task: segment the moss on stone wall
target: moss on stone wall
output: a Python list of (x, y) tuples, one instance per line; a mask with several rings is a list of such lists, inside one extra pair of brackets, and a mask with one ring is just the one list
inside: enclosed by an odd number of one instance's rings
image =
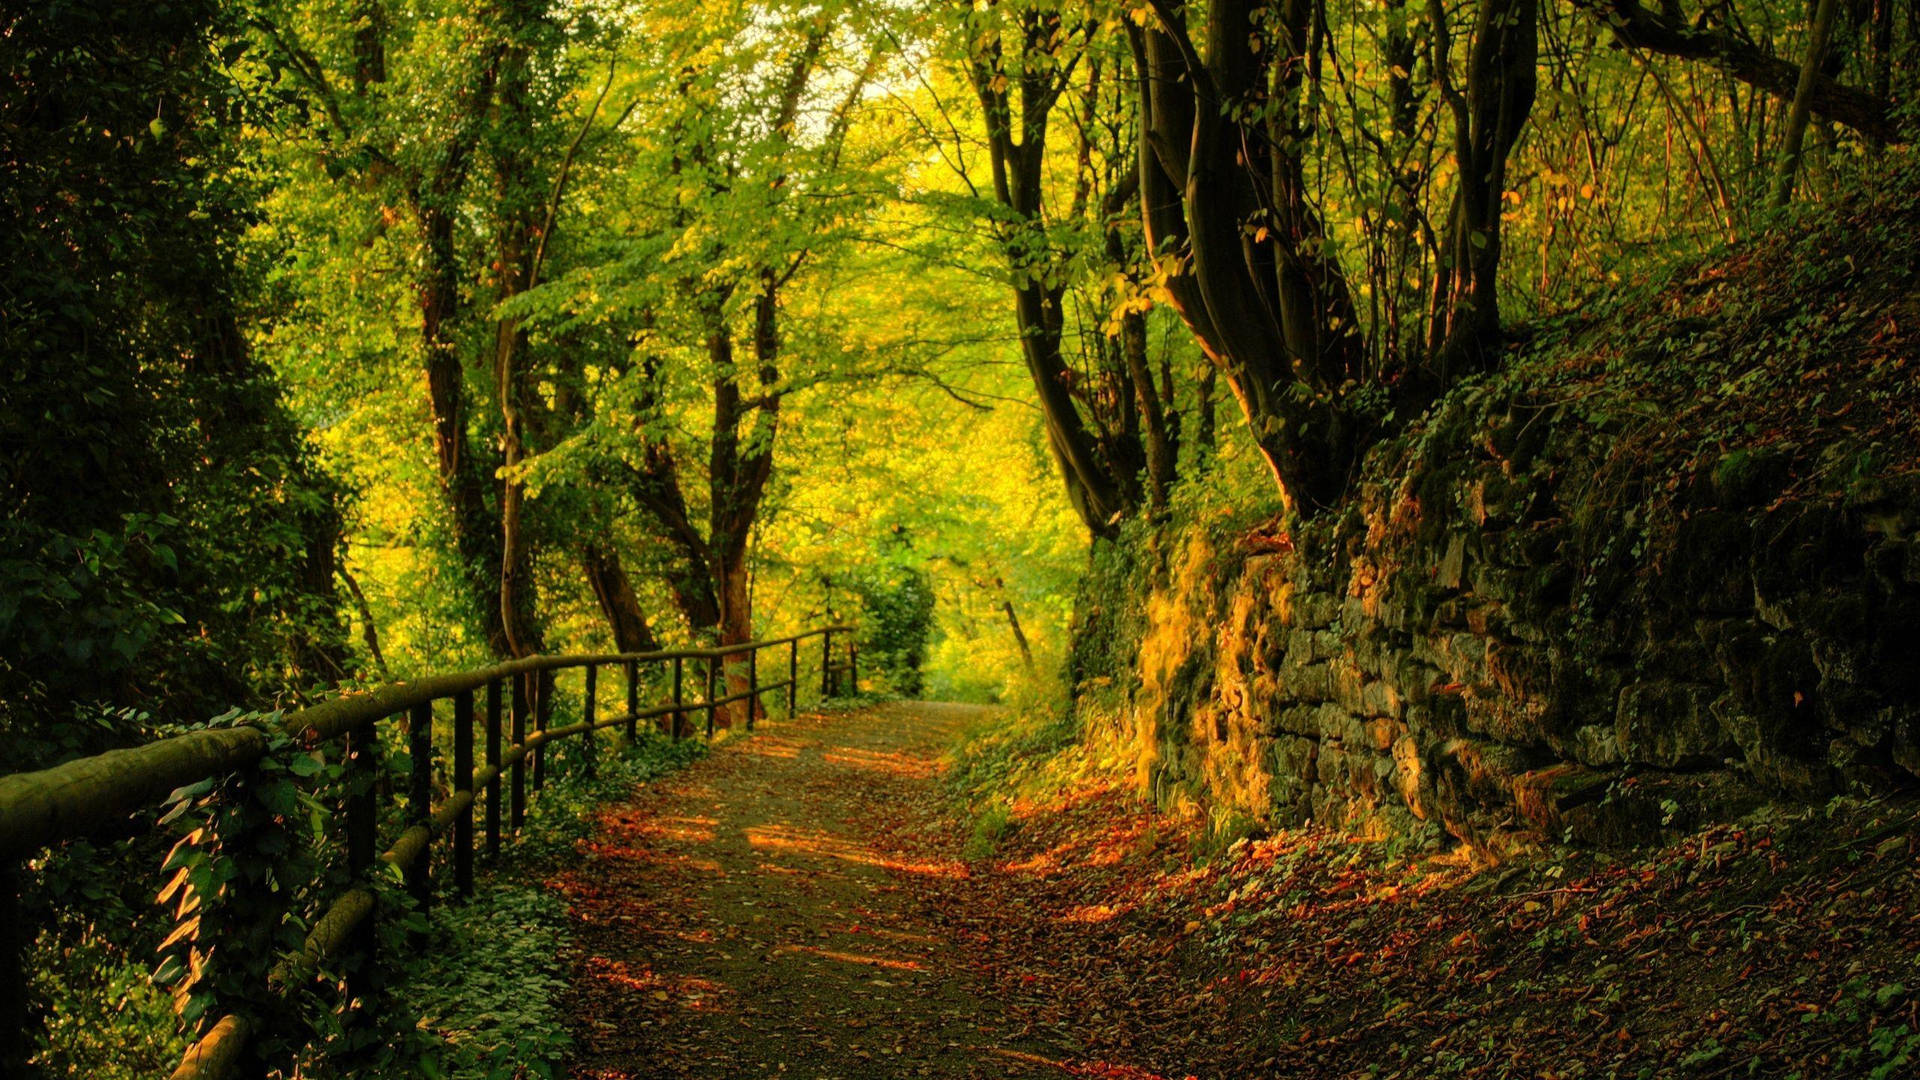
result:
[(1269, 514), (1237, 512), (1199, 484), (1170, 519), (1099, 550), (1083, 599), (1072, 673), (1084, 729), (1132, 746), (1141, 788), (1261, 817), (1417, 833), (1435, 826), (1494, 857), (1548, 838), (1598, 844), (1632, 842), (1767, 798), (1911, 787), (1920, 771), (1920, 382), (1912, 329), (1920, 324), (1920, 211), (1910, 193), (1885, 196), (1609, 301), (1602, 309), (1536, 331), (1500, 372), (1461, 387), (1368, 456), (1351, 499), (1288, 532)]

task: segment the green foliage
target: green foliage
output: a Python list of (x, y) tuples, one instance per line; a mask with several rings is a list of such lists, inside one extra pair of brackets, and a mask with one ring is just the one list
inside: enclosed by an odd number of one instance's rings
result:
[(973, 827), (968, 839), (963, 848), (963, 857), (974, 861), (990, 858), (1013, 824), (1011, 810), (1004, 802), (993, 802), (975, 816)]
[(1065, 701), (1029, 699), (996, 712), (964, 732), (949, 754), (946, 783), (955, 796), (990, 806), (996, 801), (1011, 797), (1022, 776), (1078, 742), (1078, 729), (1075, 716)]
[(877, 675), (886, 691), (911, 698), (920, 696), (924, 683), (922, 671), (932, 630), (936, 599), (928, 573), (917, 566), (882, 565), (867, 573), (854, 575), (847, 584), (860, 599), (859, 638), (863, 676)]
[[(0, 233), (9, 237), (0, 290), (7, 298), (0, 338), (11, 372), (0, 384), (0, 441), (8, 453), (0, 493), (0, 769), (44, 763), (64, 747), (42, 718), (79, 702), (206, 716), (243, 696), (299, 690), (338, 674), (330, 565), (338, 538), (333, 487), (313, 469), (302, 439), (243, 339), (251, 279), (235, 250), (253, 195), (232, 139), (245, 106), (217, 51), (234, 13), (213, 0), (163, 4), (53, 4), (7, 16), (0, 54), (9, 93), (0, 104)], [(120, 728), (88, 746), (134, 733)]]
[(418, 1016), (414, 1023), (394, 1031), (400, 1038), (388, 1060), (362, 1074), (399, 1080), (428, 1076), (440, 1080), (508, 1080), (562, 1075), (565, 1055), (572, 1045), (560, 999), (568, 983), (565, 951), (568, 915), (564, 898), (534, 884), (490, 878), (469, 902), (441, 906), (432, 913), (424, 958), (392, 988), (391, 997)]
[(167, 992), (152, 983), (151, 965), (129, 957), (121, 946), (125, 923), (109, 920), (109, 910), (92, 896), (87, 905), (100, 914), (93, 927), (60, 926), (43, 931), (26, 955), (30, 993), (42, 1011), (41, 1045), (35, 1056), (42, 1064), (55, 1064), (67, 1075), (114, 1080), (138, 1080), (170, 1074), (187, 1047)]

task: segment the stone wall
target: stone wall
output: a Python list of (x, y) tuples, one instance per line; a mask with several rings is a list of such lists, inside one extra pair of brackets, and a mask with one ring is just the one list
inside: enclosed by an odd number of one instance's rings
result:
[(1528, 407), (1493, 387), (1456, 396), (1416, 432), (1372, 453), (1358, 499), (1290, 536), (1189, 527), (1145, 540), (1131, 557), (1138, 650), (1107, 674), (1082, 664), (1084, 699), (1138, 745), (1143, 787), (1178, 787), (1259, 818), (1417, 833), (1435, 826), (1495, 857), (1546, 839), (1601, 845), (1635, 842), (1770, 798), (1903, 789), (1920, 774), (1920, 505), (1911, 487), (1793, 495), (1793, 463), (1757, 452), (1716, 453), (1662, 466), (1634, 453), (1636, 427), (1594, 423), (1563, 406)]

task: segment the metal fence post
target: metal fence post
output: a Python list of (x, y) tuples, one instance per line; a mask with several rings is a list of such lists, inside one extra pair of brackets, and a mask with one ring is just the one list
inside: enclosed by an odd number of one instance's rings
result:
[[(431, 815), (432, 784), (431, 731), (433, 709), (431, 701), (414, 705), (409, 711), (408, 734), (410, 777), (407, 819), (413, 825), (426, 823)], [(425, 910), (431, 904), (431, 843), (404, 873), (409, 893), (420, 909)]]
[(856, 635), (849, 635), (848, 642), (849, 656), (848, 671), (849, 683), (848, 690), (849, 696), (857, 697), (860, 692), (858, 676), (858, 666), (857, 655), (858, 647)]
[(502, 680), (494, 679), (487, 684), (485, 748), (485, 763), (495, 771), (488, 785), (486, 820), (486, 849), (489, 856), (496, 856), (500, 850), (502, 811), (502, 784), (498, 770), (501, 760), (502, 701), (503, 688)]
[(591, 779), (597, 775), (597, 762), (598, 738), (595, 726), (597, 718), (598, 665), (589, 663), (586, 667), (583, 712), (583, 719), (587, 726), (583, 738), (584, 766), (587, 777)]
[(821, 697), (823, 701), (832, 698), (832, 677), (833, 658), (832, 651), (832, 630), (824, 630), (822, 636)]
[(789, 720), (797, 715), (798, 685), (798, 638), (789, 642), (789, 657), (787, 687), (787, 710)]

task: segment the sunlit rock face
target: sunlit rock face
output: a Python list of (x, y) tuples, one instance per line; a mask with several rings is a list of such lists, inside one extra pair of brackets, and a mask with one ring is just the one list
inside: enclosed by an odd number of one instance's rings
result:
[(1143, 789), (1177, 791), (1275, 823), (1312, 821), (1446, 842), (1449, 835), (1494, 858), (1547, 840), (1592, 845), (1635, 843), (1772, 799), (1910, 788), (1920, 773), (1920, 497), (1913, 488), (1801, 494), (1789, 467), (1750, 455), (1621, 466), (1632, 443), (1564, 406), (1529, 406), (1485, 392), (1448, 401), (1421, 429), (1374, 452), (1358, 497), (1290, 536), (1292, 551), (1193, 528), (1140, 545), (1129, 566), (1103, 569), (1145, 614), (1131, 671), (1082, 664), (1083, 713), (1134, 741)]

